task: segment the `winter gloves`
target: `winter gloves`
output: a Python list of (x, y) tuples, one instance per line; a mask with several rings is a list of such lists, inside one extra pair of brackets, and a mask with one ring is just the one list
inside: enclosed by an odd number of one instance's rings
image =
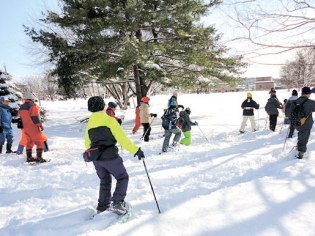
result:
[(122, 124), (122, 119), (118, 118), (117, 120), (120, 125)]
[(194, 125), (197, 126), (198, 124), (197, 120), (196, 122), (195, 120)]
[(146, 158), (145, 157), (143, 152), (140, 147), (136, 153), (135, 153), (134, 157), (136, 157), (137, 156), (139, 160)]
[(156, 119), (157, 115), (156, 113), (150, 113), (151, 118), (152, 117), (155, 117)]

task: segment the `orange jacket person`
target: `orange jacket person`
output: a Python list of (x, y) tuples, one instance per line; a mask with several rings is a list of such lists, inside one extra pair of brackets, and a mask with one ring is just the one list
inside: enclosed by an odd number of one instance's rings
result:
[[(27, 158), (27, 162), (46, 162), (46, 160), (42, 158), (42, 154), (44, 146), (44, 136), (42, 132), (43, 128), (42, 124), (40, 121), (39, 107), (33, 102), (38, 98), (32, 93), (28, 93), (25, 97), (25, 102), (20, 106), (19, 113), (22, 121), (24, 133), (27, 139), (26, 148)], [(36, 158), (32, 158), (32, 149), (35, 144), (37, 146), (36, 153)]]

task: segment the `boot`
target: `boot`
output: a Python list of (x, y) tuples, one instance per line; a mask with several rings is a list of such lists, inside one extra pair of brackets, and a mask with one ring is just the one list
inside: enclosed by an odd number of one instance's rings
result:
[(36, 160), (36, 159), (32, 157), (32, 149), (27, 149), (26, 152), (27, 156), (27, 160), (25, 161), (30, 162), (35, 162)]
[(127, 209), (124, 201), (120, 201), (118, 202), (114, 202), (113, 205), (113, 209), (116, 214), (121, 215), (125, 215), (127, 213)]
[(41, 163), (46, 162), (46, 160), (42, 158), (43, 149), (36, 149), (37, 156), (36, 160), (37, 158), (37, 162)]
[(2, 152), (3, 145), (0, 145), (0, 155)]
[(297, 156), (298, 159), (303, 159), (304, 155), (304, 152), (299, 151), (298, 155)]
[(12, 144), (7, 143), (6, 148), (6, 153), (11, 153), (14, 151), (11, 150), (12, 146)]

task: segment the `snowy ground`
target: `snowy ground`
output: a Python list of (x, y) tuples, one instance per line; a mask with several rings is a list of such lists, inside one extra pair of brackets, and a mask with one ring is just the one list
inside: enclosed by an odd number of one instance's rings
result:
[[(45, 124), (45, 132), (49, 138), (51, 151), (45, 154), (44, 158), (51, 159), (50, 163), (37, 166), (30, 166), (25, 163), (25, 156), (18, 156), (14, 154), (0, 154), (0, 235), (145, 235), (277, 235), (281, 236), (294, 235), (315, 235), (315, 151), (314, 133), (311, 135), (306, 159), (298, 160), (294, 158), (294, 151), (290, 152), (296, 143), (296, 136), (287, 142), (283, 153), (282, 150), (287, 128), (282, 125), (284, 119), (279, 117), (277, 130), (273, 133), (266, 129), (266, 115), (264, 109), (260, 109), (255, 116), (259, 123), (259, 131), (252, 133), (238, 134), (242, 116), (241, 103), (245, 98), (247, 92), (202, 95), (179, 95), (179, 103), (191, 107), (193, 121), (197, 121), (208, 142), (197, 127), (193, 127), (192, 133), (193, 143), (188, 147), (181, 147), (168, 153), (159, 155), (163, 139), (158, 137), (162, 134), (160, 117), (153, 122), (152, 141), (143, 144), (140, 140), (141, 134), (131, 135), (134, 113), (132, 109), (124, 112), (126, 119), (123, 125), (126, 132), (133, 141), (142, 147), (146, 155), (146, 164), (163, 214), (158, 213), (142, 162), (123, 151), (124, 162), (130, 177), (127, 199), (133, 206), (133, 218), (125, 224), (108, 224), (110, 219), (104, 216), (89, 220), (92, 210), (97, 204), (99, 182), (92, 164), (83, 162), (81, 155), (84, 149), (83, 141), (84, 129), (76, 120), (89, 114), (86, 108), (86, 100), (72, 101), (46, 102), (42, 103), (48, 110), (48, 118)], [(151, 110), (161, 115), (169, 97), (160, 95), (151, 98)], [(253, 92), (254, 99), (264, 108), (268, 97), (268, 91)], [(291, 94), (286, 91), (278, 91), (278, 96), (281, 101)], [(20, 131), (16, 130), (15, 148), (18, 144)], [(249, 122), (246, 130), (250, 131)]]

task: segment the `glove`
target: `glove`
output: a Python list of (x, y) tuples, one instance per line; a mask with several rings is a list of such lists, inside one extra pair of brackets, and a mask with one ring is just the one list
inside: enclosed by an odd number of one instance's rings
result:
[(143, 152), (140, 147), (136, 153), (135, 153), (134, 157), (137, 156), (139, 160), (146, 158), (145, 157)]
[(150, 113), (150, 116), (153, 117), (157, 117), (157, 114), (153, 113)]
[(0, 128), (0, 133), (3, 133), (3, 129), (1, 125)]
[(194, 125), (197, 126), (198, 124), (197, 120), (196, 122), (195, 120)]
[(43, 126), (39, 126), (39, 130), (42, 131), (44, 130), (44, 127)]
[(184, 109), (184, 106), (182, 105), (178, 105), (178, 108), (180, 108)]
[(117, 120), (120, 125), (122, 124), (122, 121), (119, 117)]

